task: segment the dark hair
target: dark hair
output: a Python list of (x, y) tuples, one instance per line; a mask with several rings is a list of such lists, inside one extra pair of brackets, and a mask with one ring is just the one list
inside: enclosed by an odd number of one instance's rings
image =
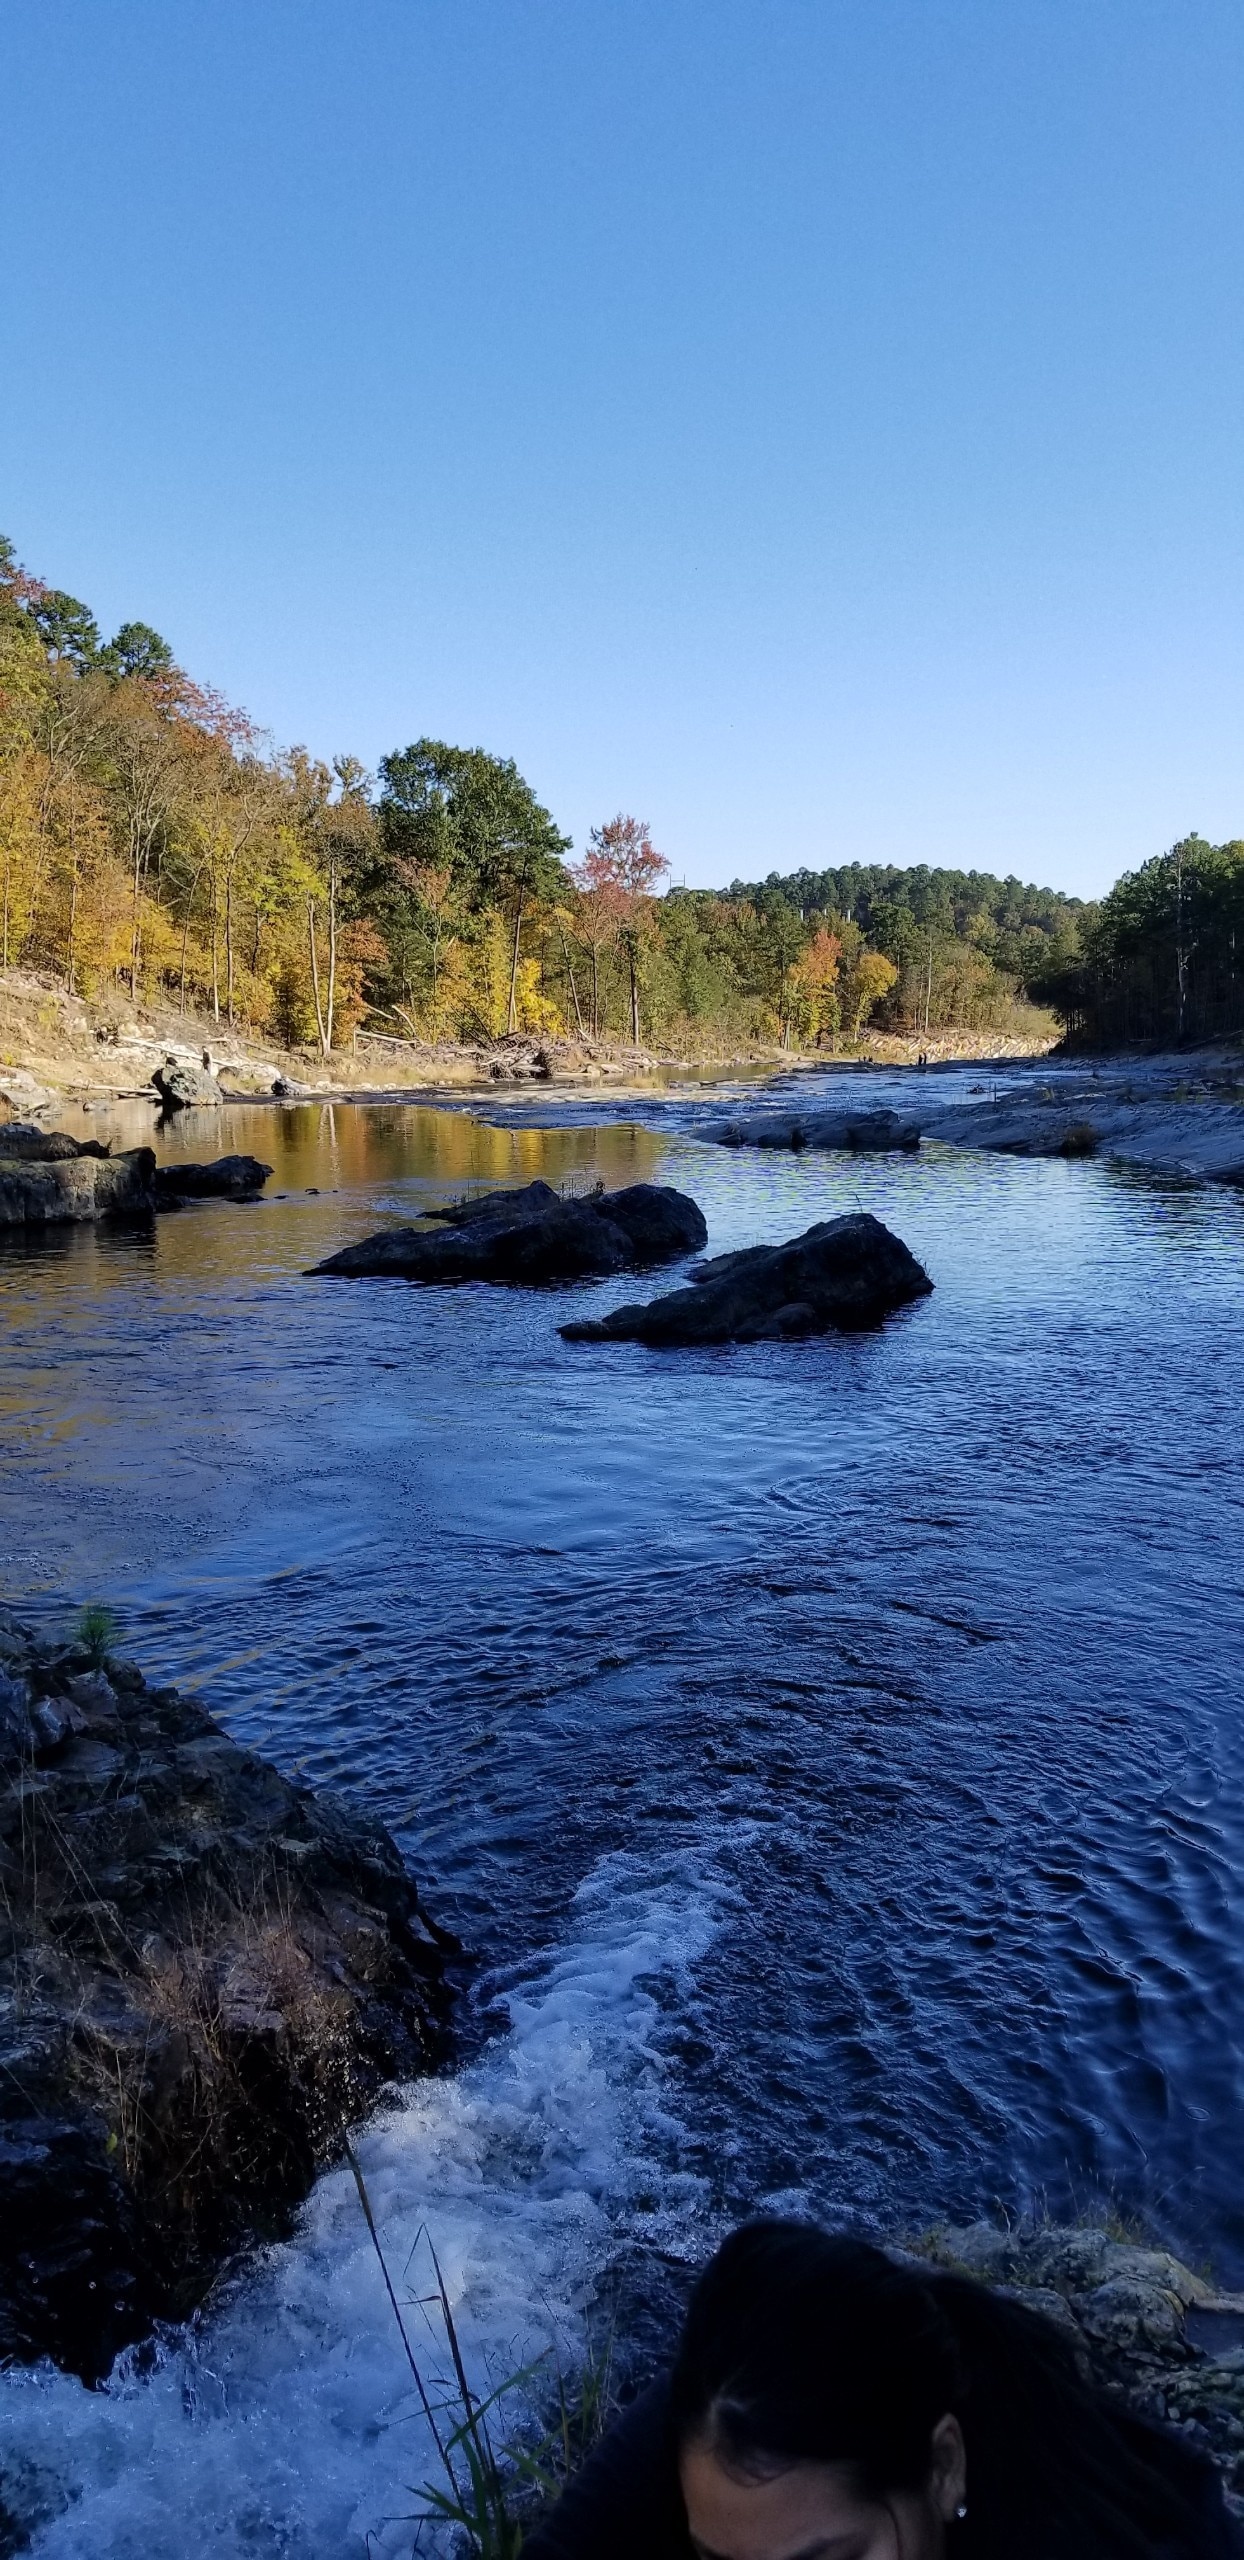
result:
[(959, 2419), (968, 2452), (967, 2517), (952, 2530), (958, 2560), (1195, 2560), (1232, 2550), (1225, 2507), (1210, 2468), (1174, 2438), (1134, 2418), (1083, 2381), (1072, 2345), (1048, 2317), (963, 2277), (898, 2262), (870, 2244), (794, 2221), (760, 2221), (734, 2232), (704, 2271), (692, 2297), (672, 2381), (671, 2415), (678, 2447), (700, 2437), (740, 2475), (763, 2476), (799, 2461), (850, 2464), (865, 2495), (883, 2501), (928, 2483), (933, 2429), (948, 2412)]

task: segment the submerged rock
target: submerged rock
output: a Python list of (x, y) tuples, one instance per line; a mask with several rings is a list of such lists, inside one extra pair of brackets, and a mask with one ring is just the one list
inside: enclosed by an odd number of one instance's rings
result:
[(154, 1180), (156, 1206), (208, 1198), (222, 1198), (232, 1200), (253, 1200), (259, 1196), (273, 1168), (250, 1155), (233, 1153), (205, 1164), (187, 1163), (157, 1168)]
[(185, 2316), (233, 2250), (281, 2229), (322, 2165), (388, 2080), (428, 2070), (445, 2048), (449, 1938), (428, 1920), (393, 1840), (358, 1807), (287, 1780), (172, 1689), (149, 1689), (134, 1666), (75, 1647), (47, 1648), (0, 1611), (0, 2151), (6, 2203), (0, 2222), (0, 2360), (50, 2357), (92, 2381), (158, 2318)]
[(692, 1275), (692, 1285), (643, 1305), (623, 1307), (599, 1320), (572, 1322), (559, 1328), (565, 1340), (636, 1340), (659, 1347), (793, 1338), (872, 1324), (890, 1310), (932, 1291), (932, 1282), (903, 1242), (870, 1214), (852, 1214), (815, 1225), (798, 1238), (777, 1247), (756, 1247), (713, 1259)]
[(541, 1180), (519, 1189), (495, 1192), (430, 1213), (444, 1232), (410, 1226), (392, 1229), (344, 1249), (315, 1268), (317, 1276), (398, 1276), (435, 1283), (481, 1280), (508, 1285), (536, 1285), (613, 1274), (626, 1269), (661, 1263), (700, 1249), (708, 1235), (698, 1204), (673, 1188), (647, 1184), (581, 1198), (563, 1198)]
[(755, 1114), (735, 1118), (722, 1125), (708, 1124), (696, 1131), (699, 1138), (734, 1147), (749, 1145), (774, 1150), (914, 1151), (920, 1144), (920, 1128), (891, 1109), (881, 1109), (870, 1112), (814, 1111), (780, 1114)]
[(216, 1077), (209, 1071), (169, 1057), (162, 1066), (154, 1070), (151, 1080), (166, 1110), (174, 1111), (195, 1107), (221, 1107), (224, 1098)]

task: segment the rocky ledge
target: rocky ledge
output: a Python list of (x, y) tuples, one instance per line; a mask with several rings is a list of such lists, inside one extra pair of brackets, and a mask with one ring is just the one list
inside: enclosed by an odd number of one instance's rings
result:
[(1238, 2512), (1244, 2487), (1244, 2295), (1223, 2294), (1164, 2250), (1129, 2242), (1094, 2227), (1021, 2226), (1007, 2231), (983, 2224), (933, 2230), (916, 2244), (916, 2253), (1015, 2295), (1051, 2316), (1074, 2342), (1083, 2371), (1145, 2415), (1173, 2426), (1216, 2459)]
[(540, 1180), (519, 1189), (502, 1190), (428, 1213), (442, 1231), (412, 1226), (392, 1228), (344, 1249), (314, 1268), (313, 1276), (354, 1277), (388, 1275), (435, 1284), (476, 1280), (530, 1286), (610, 1275), (628, 1269), (660, 1264), (700, 1249), (707, 1240), (707, 1227), (696, 1202), (671, 1187), (642, 1185), (580, 1197), (564, 1197)]
[(66, 1132), (44, 1130), (31, 1123), (12, 1122), (0, 1128), (0, 1228), (89, 1223), (110, 1216), (135, 1217), (209, 1197), (248, 1201), (258, 1197), (273, 1168), (248, 1155), (229, 1155), (208, 1164), (187, 1163), (158, 1168), (153, 1149), (141, 1148), (115, 1153), (99, 1141), (78, 1141)]
[(870, 1214), (852, 1214), (821, 1223), (781, 1246), (749, 1248), (710, 1260), (691, 1273), (691, 1285), (643, 1305), (621, 1307), (599, 1320), (572, 1322), (559, 1328), (570, 1341), (636, 1340), (658, 1348), (793, 1338), (872, 1325), (896, 1307), (930, 1293), (934, 1284), (903, 1242)]
[(136, 1666), (81, 1643), (50, 1647), (0, 1611), (0, 2157), (6, 2208), (0, 2219), (0, 2359), (48, 2356), (91, 2381), (158, 2319), (186, 2315), (234, 2251), (283, 2227), (318, 2170), (388, 2082), (433, 2068), (446, 2046), (446, 1965), (455, 1944), (429, 1920), (392, 1839), (357, 1806), (288, 1781), (172, 1688), (149, 1688)]

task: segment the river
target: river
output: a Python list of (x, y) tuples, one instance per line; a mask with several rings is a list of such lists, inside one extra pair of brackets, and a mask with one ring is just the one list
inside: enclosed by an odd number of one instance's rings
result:
[[(313, 1780), (356, 1788), (395, 1830), (434, 1910), (472, 1949), (456, 2068), (412, 2090), (363, 2140), (367, 2178), (393, 2265), (426, 2291), (425, 2228), (438, 2249), (477, 2371), (501, 2373), (549, 2335), (572, 2357), (602, 2278), (634, 2319), (732, 2216), (776, 2202), (889, 2233), (997, 2210), (1135, 2215), (1233, 2284), (1244, 2282), (1244, 2189), (1238, 2169), (1244, 1979), (1244, 1741), (1240, 1726), (1244, 1197), (1110, 1168), (949, 1152), (863, 1159), (726, 1151), (695, 1138), (712, 1097), (230, 1110), (227, 1141), (275, 1164), (264, 1204), (193, 1208), (144, 1230), (69, 1232), (0, 1256), (3, 1585), (37, 1619), (107, 1598), (143, 1668), (196, 1690), (236, 1735)], [(335, 2560), (409, 2551), (426, 2450), (348, 2172), (323, 2179), (293, 2240), (246, 2272), (192, 2333), (132, 2358), (102, 2395), (51, 2375), (10, 2377), (0, 2398), (13, 2513), (39, 2519), (31, 2548), (49, 2560), (181, 2560), (187, 2548)], [(673, 1180), (702, 1202), (714, 1250), (782, 1236), (855, 1205), (885, 1217), (930, 1269), (936, 1293), (870, 1335), (677, 1354), (560, 1341), (567, 1310), (637, 1295), (634, 1280), (535, 1294), (309, 1280), (304, 1267), (339, 1243), (479, 1183)], [(892, 1099), (893, 1079), (854, 1073), (850, 1098)], [(183, 1123), (161, 1154), (211, 1152)]]

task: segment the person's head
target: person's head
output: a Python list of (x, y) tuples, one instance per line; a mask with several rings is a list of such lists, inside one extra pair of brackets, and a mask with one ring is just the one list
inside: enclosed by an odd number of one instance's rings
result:
[(965, 2378), (956, 2334), (927, 2283), (868, 2244), (825, 2234), (806, 2224), (769, 2222), (745, 2227), (726, 2242), (699, 2282), (686, 2323), (672, 2388), (680, 2477), (692, 2542), (706, 2560), (938, 2560), (970, 2494), (963, 2417)]
[(960, 2276), (897, 2262), (872, 2245), (797, 2222), (762, 2221), (735, 2231), (703, 2273), (692, 2298), (671, 2383), (671, 2412), (680, 2484), (691, 2541), (703, 2560), (1045, 2560), (1052, 2551), (1062, 2560), (1180, 2560), (1207, 2551), (1205, 2495), (1219, 2496), (1194, 2456), (1136, 2423), (1085, 2383), (1065, 2336), (1040, 2314)]

